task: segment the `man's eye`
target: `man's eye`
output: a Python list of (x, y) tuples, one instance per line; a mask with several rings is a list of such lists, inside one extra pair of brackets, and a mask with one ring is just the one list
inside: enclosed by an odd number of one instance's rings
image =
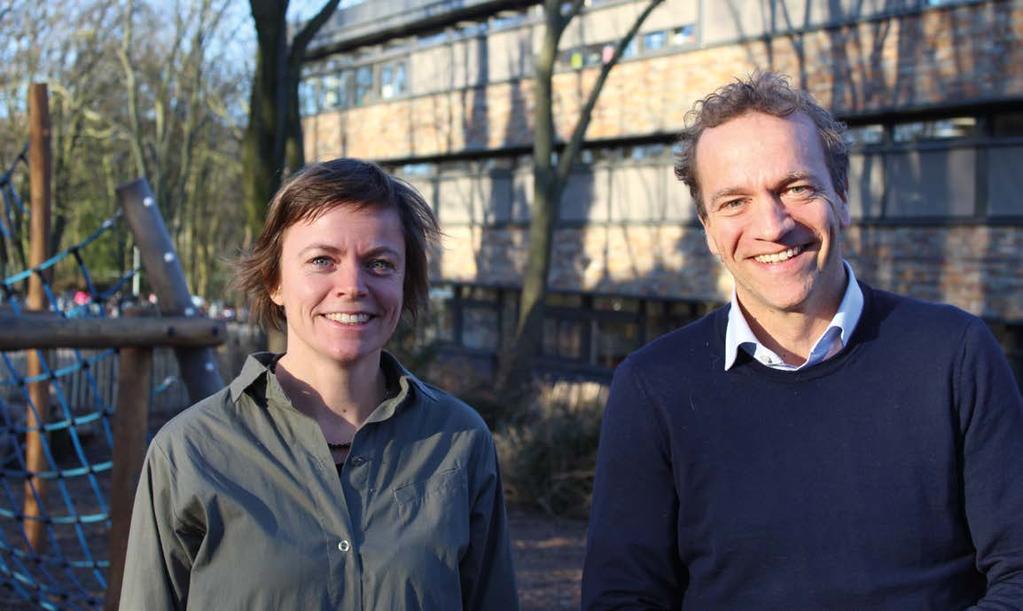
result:
[(787, 187), (784, 191), (784, 194), (796, 198), (808, 198), (816, 194), (816, 190), (813, 186), (805, 184), (798, 184)]
[(718, 208), (722, 213), (734, 213), (738, 211), (742, 208), (746, 201), (745, 199), (740, 198), (738, 199), (728, 200), (721, 203)]

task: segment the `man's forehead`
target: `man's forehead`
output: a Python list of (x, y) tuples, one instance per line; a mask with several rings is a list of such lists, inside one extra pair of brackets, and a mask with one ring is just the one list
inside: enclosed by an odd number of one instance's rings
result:
[[(766, 170), (770, 166), (778, 166), (777, 170), (786, 173), (826, 169), (825, 154), (823, 144), (811, 119), (801, 112), (782, 117), (757, 112), (750, 112), (705, 130), (696, 144), (696, 168), (702, 183), (724, 172), (752, 169)], [(787, 163), (796, 165), (782, 168)]]

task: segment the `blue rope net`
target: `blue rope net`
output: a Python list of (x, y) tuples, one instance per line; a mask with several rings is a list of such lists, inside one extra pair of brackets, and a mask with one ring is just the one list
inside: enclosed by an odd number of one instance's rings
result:
[[(29, 352), (0, 352), (0, 550), (0, 599), (19, 599), (44, 609), (91, 609), (101, 607), (107, 583), (107, 539), (110, 527), (109, 496), (113, 439), (111, 430), (116, 374), (116, 350), (85, 351), (76, 349), (34, 350), (39, 362), (39, 374), (29, 375)], [(85, 254), (90, 245), (112, 234), (120, 219), (120, 212), (104, 221), (92, 234), (42, 263), (6, 277), (0, 282), (0, 309), (16, 316), (26, 315), (22, 299), (31, 276), (41, 279), (49, 310), (64, 317), (107, 316), (120, 314), (114, 298), (137, 271), (131, 270), (101, 290), (93, 280)], [(23, 205), (19, 211), (20, 199), (8, 196), (11, 169), (0, 177), (6, 179), (0, 185), (4, 205), (2, 225), (4, 240), (18, 239), (16, 218), (28, 217)], [(58, 266), (67, 266), (75, 272), (84, 293), (72, 304), (56, 293), (48, 278)], [(25, 437), (38, 432), (44, 467), (40, 470), (29, 471)], [(29, 388), (33, 383), (46, 383), (49, 388), (49, 405), (35, 405)], [(33, 549), (25, 530), (33, 523), (41, 525), (43, 541)], [(34, 498), (39, 508), (37, 515), (25, 516), (25, 497)], [(29, 427), (31, 421), (42, 424)]]

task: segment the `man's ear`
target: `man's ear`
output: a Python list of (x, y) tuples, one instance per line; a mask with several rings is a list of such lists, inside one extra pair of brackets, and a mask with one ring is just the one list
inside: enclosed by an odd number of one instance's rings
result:
[(703, 215), (698, 215), (699, 220), (704, 233), (707, 246), (711, 254), (720, 259), (720, 253), (715, 242), (712, 237), (707, 225), (708, 221)]
[(839, 221), (840, 228), (844, 229), (851, 224), (851, 217), (848, 204), (848, 198), (847, 191), (836, 193), (839, 201), (834, 204), (834, 211)]

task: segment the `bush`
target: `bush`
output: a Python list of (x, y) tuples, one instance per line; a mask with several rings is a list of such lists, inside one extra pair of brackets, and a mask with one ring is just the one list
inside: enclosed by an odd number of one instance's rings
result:
[(573, 404), (558, 401), (539, 405), (530, 411), (530, 415), (516, 423), (500, 428), (494, 433), (501, 465), (508, 501), (536, 506), (553, 515), (586, 519), (589, 512), (603, 402), (590, 401)]

